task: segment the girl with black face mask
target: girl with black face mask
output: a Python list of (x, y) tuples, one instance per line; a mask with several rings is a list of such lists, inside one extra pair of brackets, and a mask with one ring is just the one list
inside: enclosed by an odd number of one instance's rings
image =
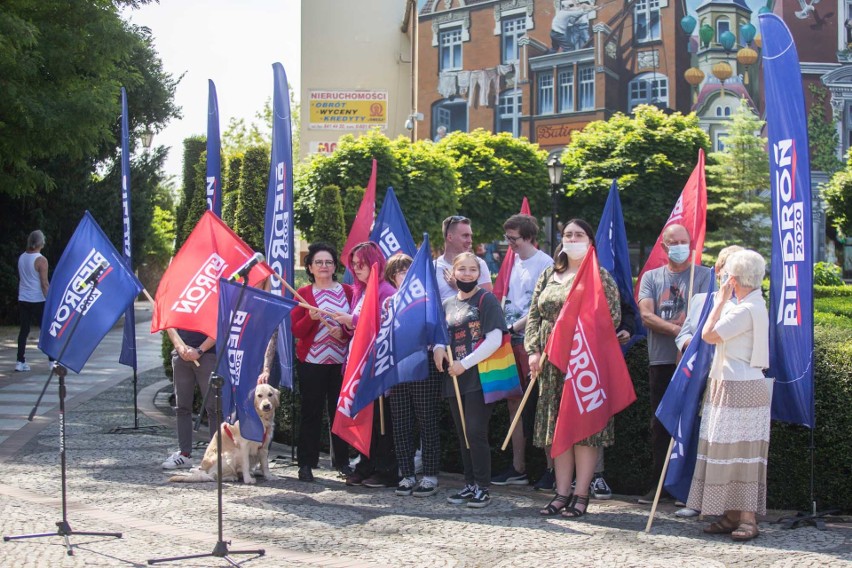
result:
[[(443, 396), (448, 398), (459, 440), (466, 484), (462, 490), (447, 498), (450, 503), (479, 508), (487, 506), (490, 502), (489, 488), (491, 477), (490, 447), (488, 440), (488, 428), (493, 404), (485, 404), (477, 364), (486, 359), (500, 347), (502, 336), (507, 330), (499, 302), (493, 294), (478, 287), (479, 265), (476, 257), (470, 251), (457, 256), (453, 263), (453, 273), (458, 289), (458, 293), (443, 302), (450, 339), (450, 346), (435, 345), (434, 357), (437, 368), (442, 371), (447, 368), (449, 375), (444, 379)], [(468, 444), (467, 448), (458, 404), (455, 398), (455, 388), (451, 377), (456, 377), (461, 396)], [(446, 348), (452, 350), (452, 364), (450, 364)]]

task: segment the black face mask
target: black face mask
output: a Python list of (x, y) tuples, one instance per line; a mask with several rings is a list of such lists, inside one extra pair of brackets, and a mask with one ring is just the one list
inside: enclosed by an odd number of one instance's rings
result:
[(474, 290), (478, 284), (476, 281), (469, 282), (465, 282), (458, 280), (456, 283), (459, 290), (465, 293), (468, 293)]

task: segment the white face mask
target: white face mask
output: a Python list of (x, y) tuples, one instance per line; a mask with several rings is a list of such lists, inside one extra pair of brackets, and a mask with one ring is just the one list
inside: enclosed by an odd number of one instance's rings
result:
[(572, 260), (579, 260), (584, 258), (589, 248), (589, 243), (582, 242), (566, 243), (563, 242), (563, 252)]
[(668, 247), (668, 256), (671, 261), (677, 264), (680, 264), (684, 262), (688, 259), (690, 250), (689, 245), (685, 244), (681, 244), (677, 245), (672, 245)]

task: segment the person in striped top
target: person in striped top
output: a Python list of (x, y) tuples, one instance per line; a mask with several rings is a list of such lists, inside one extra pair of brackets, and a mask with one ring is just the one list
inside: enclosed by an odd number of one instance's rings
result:
[[(333, 423), (343, 378), (343, 365), (345, 361), (350, 335), (333, 319), (319, 312), (299, 306), (291, 312), (292, 332), (296, 340), (297, 373), (301, 397), (301, 405), (298, 450), (298, 476), (301, 481), (314, 481), (312, 469), (318, 466), (323, 407), (327, 409), (330, 428)], [(309, 248), (304, 264), (309, 279), (311, 283), (299, 289), (298, 294), (309, 304), (327, 312), (350, 313), (354, 292), (350, 286), (337, 282), (336, 271), (338, 264), (337, 252), (333, 246), (325, 243), (312, 243)], [(349, 471), (349, 448), (347, 442), (332, 434), (332, 466), (346, 475)]]

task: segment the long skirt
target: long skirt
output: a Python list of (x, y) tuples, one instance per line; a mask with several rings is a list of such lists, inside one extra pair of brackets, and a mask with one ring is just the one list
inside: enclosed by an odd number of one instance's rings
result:
[(689, 495), (687, 506), (708, 515), (721, 515), (727, 510), (766, 513), (766, 473), (770, 431), (770, 411), (773, 383), (772, 379), (750, 380), (710, 380), (703, 408), (697, 460)]

